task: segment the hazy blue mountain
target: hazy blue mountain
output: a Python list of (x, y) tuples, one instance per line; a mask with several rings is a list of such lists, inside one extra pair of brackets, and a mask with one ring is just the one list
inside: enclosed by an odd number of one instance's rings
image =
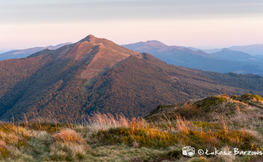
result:
[(200, 50), (194, 49), (194, 50), (184, 47), (172, 46), (168, 46), (158, 41), (153, 40), (155, 41), (140, 42), (132, 44), (122, 45), (127, 48), (135, 51), (148, 53), (163, 61), (167, 62), (167, 63), (185, 67), (199, 69), (207, 71), (221, 72), (223, 73), (232, 72), (244, 74), (249, 73), (258, 74), (263, 75), (263, 68), (259, 65), (252, 62), (247, 62), (225, 58), (226, 57), (221, 57), (206, 53)]
[[(263, 44), (254, 44), (252, 45), (240, 46), (236, 46), (228, 47), (228, 49), (234, 51), (238, 51), (243, 52), (249, 54), (253, 56), (259, 55), (263, 55)], [(206, 52), (211, 54), (212, 53), (218, 52), (222, 50), (221, 48), (216, 48), (214, 49), (202, 49), (202, 51)]]
[(11, 49), (6, 49), (2, 48), (4, 49), (0, 49), (0, 54), (3, 53), (13, 50)]
[(230, 50), (239, 51), (247, 53), (251, 55), (263, 55), (263, 44), (252, 44), (254, 45), (240, 46), (235, 46), (229, 47)]
[(212, 53), (211, 54), (219, 57), (231, 60), (244, 61), (248, 61), (246, 62), (252, 61), (256, 61), (259, 59), (247, 53), (239, 51), (234, 51), (227, 48), (225, 48), (223, 49), (222, 50), (218, 52)]
[(28, 56), (34, 53), (41, 51), (45, 49), (54, 50), (66, 45), (70, 44), (72, 43), (63, 43), (61, 44), (55, 45), (55, 46), (39, 47), (30, 48), (21, 50), (13, 50), (0, 54), (0, 61), (3, 60), (11, 59), (16, 58), (23, 58)]
[(189, 49), (195, 51), (199, 51), (200, 49), (192, 47), (186, 47)]
[(217, 48), (213, 49), (200, 49), (203, 51), (210, 54), (213, 53), (218, 52), (222, 50), (221, 48)]
[(258, 58), (259, 59), (263, 60), (263, 55), (255, 55), (254, 57)]

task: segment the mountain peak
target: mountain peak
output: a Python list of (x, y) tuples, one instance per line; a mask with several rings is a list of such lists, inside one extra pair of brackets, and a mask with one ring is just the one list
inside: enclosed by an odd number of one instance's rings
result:
[(163, 43), (159, 41), (155, 40), (149, 40), (145, 42), (146, 45), (151, 46), (157, 46), (162, 47), (166, 47), (168, 46)]
[(91, 35), (89, 35), (78, 42), (82, 42), (86, 41), (91, 43), (95, 43), (96, 42), (96, 38), (97, 40), (98, 38), (90, 34)]
[(224, 48), (220, 51), (233, 51), (227, 48)]
[(146, 43), (150, 43), (163, 44), (163, 45), (165, 44), (161, 42), (156, 40), (149, 40), (147, 41), (146, 42)]

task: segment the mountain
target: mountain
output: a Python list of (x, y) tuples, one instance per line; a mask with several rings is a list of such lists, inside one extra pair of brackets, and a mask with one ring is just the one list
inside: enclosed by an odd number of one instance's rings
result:
[[(262, 70), (263, 70), (262, 61), (263, 59), (259, 56), (253, 56), (247, 53), (238, 51), (233, 51), (227, 48), (225, 48), (218, 52), (212, 53), (211, 54), (220, 58), (226, 59), (229, 60), (241, 62), (239, 63), (244, 65), (241, 66), (243, 67), (238, 70), (237, 70), (233, 72), (240, 73), (251, 73), (256, 74), (263, 75)], [(247, 70), (244, 70), (245, 69)]]
[(213, 58), (213, 56), (202, 51), (197, 49), (191, 50), (191, 49), (179, 46), (168, 46), (161, 42), (154, 40), (150, 40), (152, 41), (140, 42), (132, 44), (122, 45), (125, 47), (129, 49), (136, 50), (134, 51), (146, 52), (159, 54), (155, 51), (163, 52), (164, 51), (168, 51), (183, 52), (187, 53), (188, 52), (189, 54), (193, 54), (202, 56), (209, 57)]
[(216, 48), (214, 49), (199, 49), (205, 52), (210, 54), (213, 53), (221, 51), (223, 49)]
[(34, 53), (42, 50), (46, 48), (42, 47), (34, 47), (36, 48), (32, 48), (21, 50), (14, 50), (0, 54), (0, 61), (9, 59), (20, 58), (26, 57)]
[[(51, 118), (55, 118), (60, 121), (82, 121), (86, 116), (96, 112), (118, 114), (122, 113), (127, 117), (143, 116), (150, 112), (153, 108), (161, 104), (172, 104), (185, 101), (192, 98), (202, 98), (207, 96), (225, 93), (230, 95), (237, 94), (252, 93), (263, 95), (263, 77), (251, 74), (243, 75), (232, 73), (224, 74), (212, 72), (207, 72), (170, 65), (160, 60), (149, 54), (136, 52), (120, 46), (109, 40), (90, 35), (76, 43), (64, 46), (55, 50), (46, 49), (22, 59), (15, 59), (0, 61), (0, 120), (22, 120), (26, 118), (30, 120), (41, 117), (46, 119)], [(199, 55), (207, 55), (201, 51)]]
[(11, 51), (11, 49), (7, 49), (3, 48), (4, 49), (0, 49), (0, 54), (6, 52)]
[[(168, 46), (160, 42), (156, 41), (149, 41), (145, 42), (141, 42), (132, 44), (124, 45), (123, 46), (129, 49), (134, 50), (140, 52), (144, 52), (149, 53), (157, 58), (170, 64), (173, 64), (177, 66), (181, 66), (191, 68), (199, 69), (207, 71), (220, 72), (224, 73), (233, 72), (245, 74), (247, 73), (251, 73), (263, 75), (263, 66), (256, 64), (255, 66), (254, 62), (242, 62), (237, 59), (230, 59), (226, 56), (227, 54), (220, 56), (215, 53), (212, 55), (196, 49), (191, 49), (183, 47), (173, 46)], [(251, 59), (257, 59), (253, 58), (251, 55)], [(220, 53), (225, 52), (224, 50)]]
[(47, 49), (54, 50), (71, 43), (61, 43), (63, 44), (59, 44), (55, 46), (40, 47), (36, 47), (27, 49), (19, 50), (13, 50), (8, 52), (2, 53), (0, 55), (0, 61), (3, 60), (11, 59), (16, 58), (21, 58), (26, 57), (36, 52), (43, 51), (41, 50)]
[[(243, 52), (249, 54), (253, 56), (259, 55), (263, 55), (263, 44), (252, 44), (254, 45), (238, 46), (233, 46), (226, 48), (233, 51), (238, 51)], [(208, 53), (215, 53), (220, 51), (223, 49), (217, 48), (215, 49), (201, 49), (204, 51)]]
[(193, 47), (186, 47), (189, 49), (195, 51), (199, 51), (201, 50)]
[(227, 48), (226, 48), (222, 49), (222, 50), (218, 52), (212, 53), (211, 54), (219, 57), (231, 60), (242, 61), (256, 61), (257, 59), (256, 57), (252, 56), (249, 54), (244, 52), (236, 51), (231, 50)]
[(240, 46), (235, 46), (229, 47), (229, 49), (235, 51), (239, 51), (247, 53), (254, 56), (255, 55), (263, 55), (263, 44), (252, 44), (254, 45)]
[(259, 58), (257, 59), (263, 60), (263, 55), (255, 55), (254, 57)]

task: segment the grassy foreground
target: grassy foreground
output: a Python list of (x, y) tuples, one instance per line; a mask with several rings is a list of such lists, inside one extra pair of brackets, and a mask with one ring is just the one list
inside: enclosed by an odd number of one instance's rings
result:
[[(263, 99), (256, 95), (247, 94), (240, 96), (234, 96), (230, 97), (226, 95), (206, 97), (205, 99), (188, 101), (182, 105), (160, 105), (144, 118), (135, 118), (130, 120), (121, 115), (102, 114), (98, 113), (91, 117), (83, 124), (76, 124), (49, 122), (42, 120), (13, 124), (15, 123), (0, 123), (0, 160), (3, 161), (102, 161), (125, 161), (129, 162), (152, 161), (182, 161), (197, 162), (216, 161), (254, 161), (262, 159), (263, 155), (241, 155), (237, 156), (231, 155), (198, 155), (196, 150), (200, 149), (212, 151), (216, 148), (221, 151), (232, 151), (234, 147), (246, 151), (263, 152)], [(192, 158), (182, 155), (182, 147), (189, 146), (195, 147), (196, 151), (196, 155)]]

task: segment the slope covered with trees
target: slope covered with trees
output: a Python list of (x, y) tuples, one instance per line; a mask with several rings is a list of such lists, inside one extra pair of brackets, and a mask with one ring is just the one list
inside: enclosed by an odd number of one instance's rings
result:
[(105, 39), (97, 38), (93, 36), (89, 36), (74, 44), (64, 46), (56, 50), (47, 50), (41, 51), (32, 55), (27, 58), (18, 60), (8, 60), (0, 62), (0, 104), (0, 119), (5, 120), (22, 120), (26, 117), (28, 120), (40, 117), (49, 118), (55, 118), (61, 121), (78, 121), (83, 120), (86, 116), (98, 111), (105, 113), (109, 112), (118, 114), (123, 113), (126, 117), (144, 116), (155, 107), (161, 104), (171, 104), (180, 103), (192, 98), (201, 98), (211, 95), (221, 94), (225, 93), (230, 95), (237, 94), (252, 93), (263, 95), (263, 78), (256, 75), (240, 75), (231, 73), (226, 74), (207, 72), (170, 65), (153, 57), (152, 55), (144, 53), (142, 54), (125, 48)]

